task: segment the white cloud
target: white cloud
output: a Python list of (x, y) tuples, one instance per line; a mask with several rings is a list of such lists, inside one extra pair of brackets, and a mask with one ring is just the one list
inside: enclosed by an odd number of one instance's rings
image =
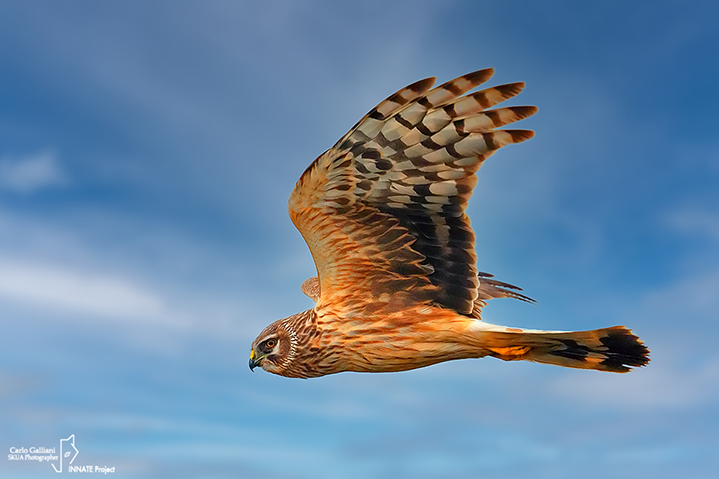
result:
[(105, 317), (164, 320), (170, 320), (170, 315), (164, 303), (157, 295), (124, 279), (75, 271), (41, 264), (24, 263), (0, 258), (0, 298), (46, 309), (67, 311)]
[(713, 211), (685, 208), (686, 209), (676, 210), (667, 215), (666, 220), (669, 227), (676, 231), (686, 234), (709, 238), (719, 243), (719, 214)]
[(670, 408), (684, 408), (714, 402), (719, 395), (719, 390), (716, 386), (719, 382), (719, 359), (713, 359), (694, 369), (688, 370), (681, 370), (666, 362), (654, 361), (645, 368), (623, 375), (569, 375), (558, 378), (551, 387), (552, 392), (571, 398), (576, 401), (595, 407), (617, 407), (623, 409)]
[(66, 178), (59, 165), (56, 155), (50, 151), (45, 151), (39, 153), (19, 158), (5, 157), (0, 160), (0, 188), (23, 192), (31, 192), (45, 187), (65, 184)]
[(716, 312), (719, 308), (719, 296), (717, 292), (719, 288), (719, 271), (710, 271), (693, 274), (688, 274), (684, 277), (680, 277), (666, 286), (649, 292), (644, 296), (640, 311), (636, 314), (641, 314), (646, 317), (661, 318), (668, 324), (673, 324), (674, 318), (691, 318), (691, 324), (716, 324)]

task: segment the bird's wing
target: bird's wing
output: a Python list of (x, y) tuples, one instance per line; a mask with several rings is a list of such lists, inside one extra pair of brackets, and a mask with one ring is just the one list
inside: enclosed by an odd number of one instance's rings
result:
[[(477, 319), (481, 319), (481, 311), (487, 304), (487, 300), (498, 298), (510, 298), (519, 300), (530, 303), (535, 303), (533, 299), (519, 292), (523, 290), (520, 287), (507, 283), (492, 279), (493, 275), (483, 272), (478, 272), (479, 284), (477, 298), (474, 303), (471, 316)], [(320, 293), (320, 285), (318, 276), (314, 276), (304, 281), (301, 286), (301, 291), (316, 303), (319, 301)]]
[(471, 315), (478, 296), (478, 281), (474, 245), (475, 237), (465, 210), (476, 181), (476, 173), (484, 160), (502, 146), (527, 140), (533, 136), (532, 131), (495, 129), (533, 115), (537, 108), (526, 106), (487, 109), (521, 92), (524, 83), (501, 85), (470, 94), (465, 94), (490, 78), (494, 70), (486, 69), (465, 75), (433, 89), (434, 77), (419, 81), (395, 93), (373, 109), (330, 149), (318, 157), (306, 170), (298, 181), (289, 199), (289, 214), (310, 248), (320, 278), (317, 310), (331, 310), (343, 317), (363, 317), (379, 312), (399, 311), (413, 305), (431, 304), (451, 309), (461, 314)]
[(532, 298), (520, 293), (522, 289), (514, 285), (493, 279), (493, 275), (483, 272), (478, 272), (479, 282), (478, 295), (475, 301), (471, 316), (481, 320), (481, 311), (487, 304), (490, 299), (501, 298), (511, 298), (530, 303), (536, 302)]
[(320, 293), (320, 289), (319, 278), (317, 276), (306, 279), (301, 285), (301, 291), (316, 303), (319, 301)]

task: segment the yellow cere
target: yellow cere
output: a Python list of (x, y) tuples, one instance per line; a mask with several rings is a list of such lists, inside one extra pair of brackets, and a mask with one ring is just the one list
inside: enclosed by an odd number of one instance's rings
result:
[(250, 359), (253, 360), (255, 359), (255, 352), (256, 351), (252, 350), (250, 355)]

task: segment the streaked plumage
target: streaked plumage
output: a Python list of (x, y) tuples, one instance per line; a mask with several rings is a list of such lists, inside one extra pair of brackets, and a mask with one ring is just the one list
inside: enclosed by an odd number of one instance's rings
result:
[(374, 108), (331, 148), (317, 158), (303, 173), (289, 199), (289, 215), (310, 248), (319, 275), (302, 283), (302, 290), (317, 303), (315, 308), (276, 322), (266, 328), (252, 344), (250, 364), (280, 375), (306, 378), (346, 371), (383, 372), (409, 370), (448, 360), (491, 356), (506, 360), (522, 359), (563, 366), (621, 372), (647, 363), (648, 349), (623, 326), (583, 332), (552, 332), (503, 327), (481, 321), (481, 309), (489, 299), (506, 297), (530, 301), (517, 287), (492, 279), (491, 275), (477, 271), (474, 234), (465, 210), (477, 180), (475, 174), (486, 158), (505, 145), (522, 142), (534, 136), (530, 130), (498, 129), (536, 113), (535, 106), (492, 107), (522, 92), (523, 82), (502, 85), (467, 94), (494, 74), (488, 69), (470, 73), (432, 89), (434, 78), (421, 80), (399, 91)]

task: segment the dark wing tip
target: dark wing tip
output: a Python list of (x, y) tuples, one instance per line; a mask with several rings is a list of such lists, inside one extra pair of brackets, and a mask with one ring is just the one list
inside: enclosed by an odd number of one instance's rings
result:
[(512, 141), (514, 143), (519, 143), (530, 139), (534, 137), (535, 132), (531, 130), (503, 130), (511, 135)]
[(511, 96), (515, 96), (522, 92), (525, 87), (525, 82), (516, 82), (512, 83), (500, 85), (493, 87), (504, 95)]
[(517, 119), (524, 119), (535, 114), (539, 109), (535, 106), (514, 106), (508, 108), (513, 111), (519, 118)]
[(464, 75), (463, 78), (472, 83), (476, 85), (479, 85), (486, 82), (493, 76), (495, 72), (494, 68), (486, 68)]
[(429, 90), (436, 81), (436, 77), (430, 77), (423, 79), (413, 83), (403, 89), (404, 90), (408, 89), (414, 92), (419, 93), (423, 93)]

